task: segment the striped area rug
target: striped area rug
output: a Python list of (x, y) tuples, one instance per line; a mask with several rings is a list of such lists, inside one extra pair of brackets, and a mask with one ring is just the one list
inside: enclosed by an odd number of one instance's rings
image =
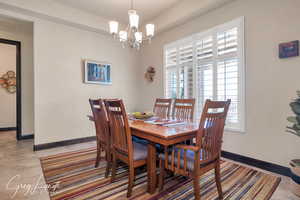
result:
[[(117, 177), (116, 182), (110, 184), (110, 179), (104, 177), (106, 161), (101, 162), (99, 168), (94, 168), (94, 164), (96, 156), (95, 148), (91, 148), (83, 150), (49, 156), (41, 158), (41, 163), (46, 183), (53, 186), (49, 188), (49, 195), (52, 200), (79, 200), (87, 199), (92, 200), (107, 199), (111, 200), (126, 199), (128, 175), (127, 166), (119, 166), (117, 172)], [(225, 200), (231, 199), (236, 200), (249, 200), (253, 199), (262, 200), (268, 200), (276, 189), (280, 181), (280, 178), (242, 166), (230, 162), (224, 161), (221, 167), (222, 187)], [(174, 199), (194, 199), (192, 180), (181, 176), (172, 176), (166, 177), (164, 190), (151, 195), (146, 192), (147, 186), (147, 174), (144, 168), (138, 169), (131, 199), (136, 200)], [(201, 184), (201, 198), (207, 200), (213, 200), (218, 199), (217, 191), (214, 179), (214, 171), (212, 170), (201, 177), (200, 186)]]

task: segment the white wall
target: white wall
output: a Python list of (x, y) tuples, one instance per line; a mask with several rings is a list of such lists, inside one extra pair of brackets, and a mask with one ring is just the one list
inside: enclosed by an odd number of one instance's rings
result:
[[(0, 14), (32, 22), (34, 23), (34, 128), (35, 136), (34, 143), (35, 145), (85, 137), (94, 136), (95, 134), (94, 126), (85, 115), (90, 114), (88, 98), (123, 98), (128, 112), (134, 111), (138, 101), (137, 97), (139, 93), (137, 89), (138, 81), (138, 59), (136, 51), (129, 48), (123, 49), (118, 41), (114, 41), (109, 34), (99, 34), (98, 32), (83, 30), (87, 27), (80, 27), (73, 24), (66, 25), (65, 21), (40, 18), (24, 12), (19, 12), (9, 8), (0, 8)], [(107, 61), (112, 63), (112, 79), (113, 83), (111, 86), (89, 85), (83, 83), (83, 59), (90, 59), (102, 61)]]
[[(0, 108), (0, 128), (16, 127), (16, 93), (9, 93), (4, 87), (3, 89), (0, 85), (0, 97), (1, 101)], [(8, 71), (12, 71), (16, 72), (16, 46), (2, 43), (0, 43), (0, 77), (7, 73)]]
[[(16, 22), (15, 20), (2, 18), (1, 16), (0, 21), (0, 38), (19, 41), (21, 42), (21, 60), (22, 94), (22, 135), (33, 134), (34, 132), (34, 105), (33, 98), (34, 100), (33, 81), (33, 27), (32, 23), (24, 22)], [(15, 99), (14, 102), (14, 109), (16, 109)], [(16, 116), (13, 117), (16, 118)]]
[[(154, 38), (151, 44), (142, 49), (140, 61), (140, 96), (142, 96), (144, 101), (139, 104), (139, 110), (149, 110), (153, 105), (154, 98), (163, 96), (163, 76), (162, 72), (163, 62), (163, 45), (198, 32), (203, 31), (241, 16), (245, 16), (245, 40), (246, 62), (246, 133), (225, 133), (224, 140), (223, 150), (287, 166), (290, 159), (296, 158), (300, 158), (300, 139), (285, 132), (285, 128), (287, 124), (286, 117), (291, 114), (289, 103), (296, 95), (296, 90), (300, 90), (300, 57), (283, 60), (278, 58), (278, 43), (300, 39), (300, 28), (299, 24), (300, 14), (299, 10), (300, 6), (300, 1), (296, 0), (236, 0), (223, 7), (206, 14), (168, 31), (161, 34)], [(157, 71), (156, 80), (152, 83), (148, 83), (142, 79), (144, 73), (149, 65), (156, 67)]]
[[(36, 20), (34, 25), (35, 73), (35, 145), (40, 144), (65, 140), (86, 137), (95, 135), (94, 126), (88, 119), (86, 115), (90, 113), (88, 98), (122, 98), (126, 104), (127, 111), (133, 111), (137, 103), (137, 86), (138, 72), (137, 57), (135, 50), (127, 49), (123, 49), (118, 41), (114, 41), (110, 36), (103, 35), (43, 20)], [(101, 61), (106, 61), (112, 63), (112, 86), (83, 84), (83, 59), (91, 59)]]

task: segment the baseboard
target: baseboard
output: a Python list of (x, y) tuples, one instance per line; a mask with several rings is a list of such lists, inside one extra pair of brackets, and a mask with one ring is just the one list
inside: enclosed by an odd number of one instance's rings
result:
[(50, 143), (41, 144), (37, 145), (34, 145), (33, 150), (34, 148), (34, 151), (44, 150), (46, 149), (65, 146), (76, 144), (88, 142), (97, 140), (96, 139), (96, 136), (90, 136), (92, 137), (88, 137), (82, 138), (74, 139), (62, 141)]
[(290, 169), (287, 167), (263, 161), (248, 157), (233, 153), (224, 151), (222, 151), (222, 157), (235, 161), (246, 164), (252, 166), (268, 171), (279, 174), (281, 175), (290, 177)]
[[(222, 157), (238, 162), (246, 164), (255, 167), (268, 171), (290, 177), (291, 173), (289, 168), (279, 165), (263, 161), (248, 157), (233, 153), (225, 151), (222, 151)], [(74, 139), (44, 144), (34, 145), (33, 149), (36, 151), (42, 150), (59, 147), (65, 146), (82, 143), (88, 142), (97, 140), (95, 136), (90, 136), (92, 137), (89, 137)], [(29, 137), (32, 135), (27, 135), (29, 136), (22, 136), (25, 137)]]
[(31, 134), (27, 135), (21, 135), (19, 138), (19, 140), (25, 140), (30, 139), (34, 139), (34, 134)]
[(5, 128), (0, 128), (0, 132), (9, 131), (16, 131), (17, 129), (17, 127), (3, 127)]

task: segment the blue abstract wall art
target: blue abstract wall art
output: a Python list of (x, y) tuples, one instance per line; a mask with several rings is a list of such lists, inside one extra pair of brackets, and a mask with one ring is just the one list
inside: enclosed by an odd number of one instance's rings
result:
[(85, 83), (98, 84), (104, 84), (108, 85), (112, 84), (111, 73), (111, 65), (110, 63), (94, 61), (90, 60), (85, 60)]

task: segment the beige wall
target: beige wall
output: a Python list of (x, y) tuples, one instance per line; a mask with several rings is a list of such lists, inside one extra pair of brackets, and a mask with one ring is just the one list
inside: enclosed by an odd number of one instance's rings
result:
[[(10, 93), (5, 89), (0, 87), (0, 97), (1, 101), (0, 106), (0, 128), (15, 127), (16, 127), (16, 93)], [(6, 73), (8, 71), (12, 71), (16, 72), (16, 46), (7, 44), (0, 43), (0, 77)]]
[[(134, 111), (138, 102), (137, 98), (139, 93), (137, 89), (138, 81), (138, 56), (135, 50), (128, 48), (123, 49), (118, 41), (114, 41), (109, 34), (99, 34), (99, 31), (85, 31), (85, 27), (75, 28), (75, 24), (66, 25), (65, 21), (58, 20), (50, 21), (10, 10), (0, 9), (0, 14), (16, 18), (33, 22), (34, 26), (34, 121), (35, 145), (85, 137), (94, 136), (95, 132), (93, 124), (88, 121), (86, 115), (90, 113), (90, 108), (88, 102), (88, 98), (120, 98), (124, 99), (127, 111)], [(83, 83), (83, 59), (90, 59), (102, 61), (107, 61), (112, 63), (112, 79), (113, 83), (111, 86), (99, 85), (89, 85)]]
[[(35, 20), (34, 40), (35, 46), (35, 114), (35, 145), (40, 144), (65, 140), (86, 137), (95, 135), (94, 126), (88, 119), (86, 115), (90, 113), (88, 98), (123, 98), (128, 112), (135, 109), (136, 103), (138, 67), (137, 62), (137, 56), (135, 51), (127, 48), (123, 49), (118, 41), (114, 41), (109, 35), (104, 35), (82, 30), (68, 26), (41, 20)], [(100, 61), (106, 61), (112, 63), (112, 85), (96, 85), (83, 83), (83, 59), (90, 59)]]
[[(21, 65), (22, 87), (22, 135), (33, 134), (34, 132), (34, 105), (33, 98), (34, 100), (33, 81), (33, 27), (32, 23), (25, 22), (21, 22), (14, 20), (0, 17), (0, 38), (19, 41), (21, 42)], [(13, 108), (16, 109), (15, 101)]]
[(149, 110), (153, 105), (154, 98), (163, 96), (163, 82), (162, 78), (163, 52), (163, 45), (194, 33), (200, 32), (231, 20), (241, 16), (245, 16), (245, 40), (246, 62), (246, 133), (225, 133), (223, 149), (235, 153), (287, 166), (290, 159), (300, 157), (300, 139), (285, 132), (285, 128), (287, 124), (286, 117), (291, 114), (289, 103), (296, 95), (296, 90), (300, 90), (300, 57), (283, 60), (278, 58), (278, 43), (300, 39), (300, 28), (299, 24), (300, 14), (299, 10), (300, 6), (300, 1), (296, 0), (236, 0), (230, 4), (199, 17), (191, 21), (159, 35), (153, 40), (151, 45), (147, 45), (142, 51), (140, 61), (140, 73), (139, 77), (141, 77), (149, 65), (155, 66), (157, 70), (157, 74), (155, 82), (151, 84), (141, 79), (140, 89), (140, 96), (142, 96), (144, 101), (138, 105), (140, 110)]

